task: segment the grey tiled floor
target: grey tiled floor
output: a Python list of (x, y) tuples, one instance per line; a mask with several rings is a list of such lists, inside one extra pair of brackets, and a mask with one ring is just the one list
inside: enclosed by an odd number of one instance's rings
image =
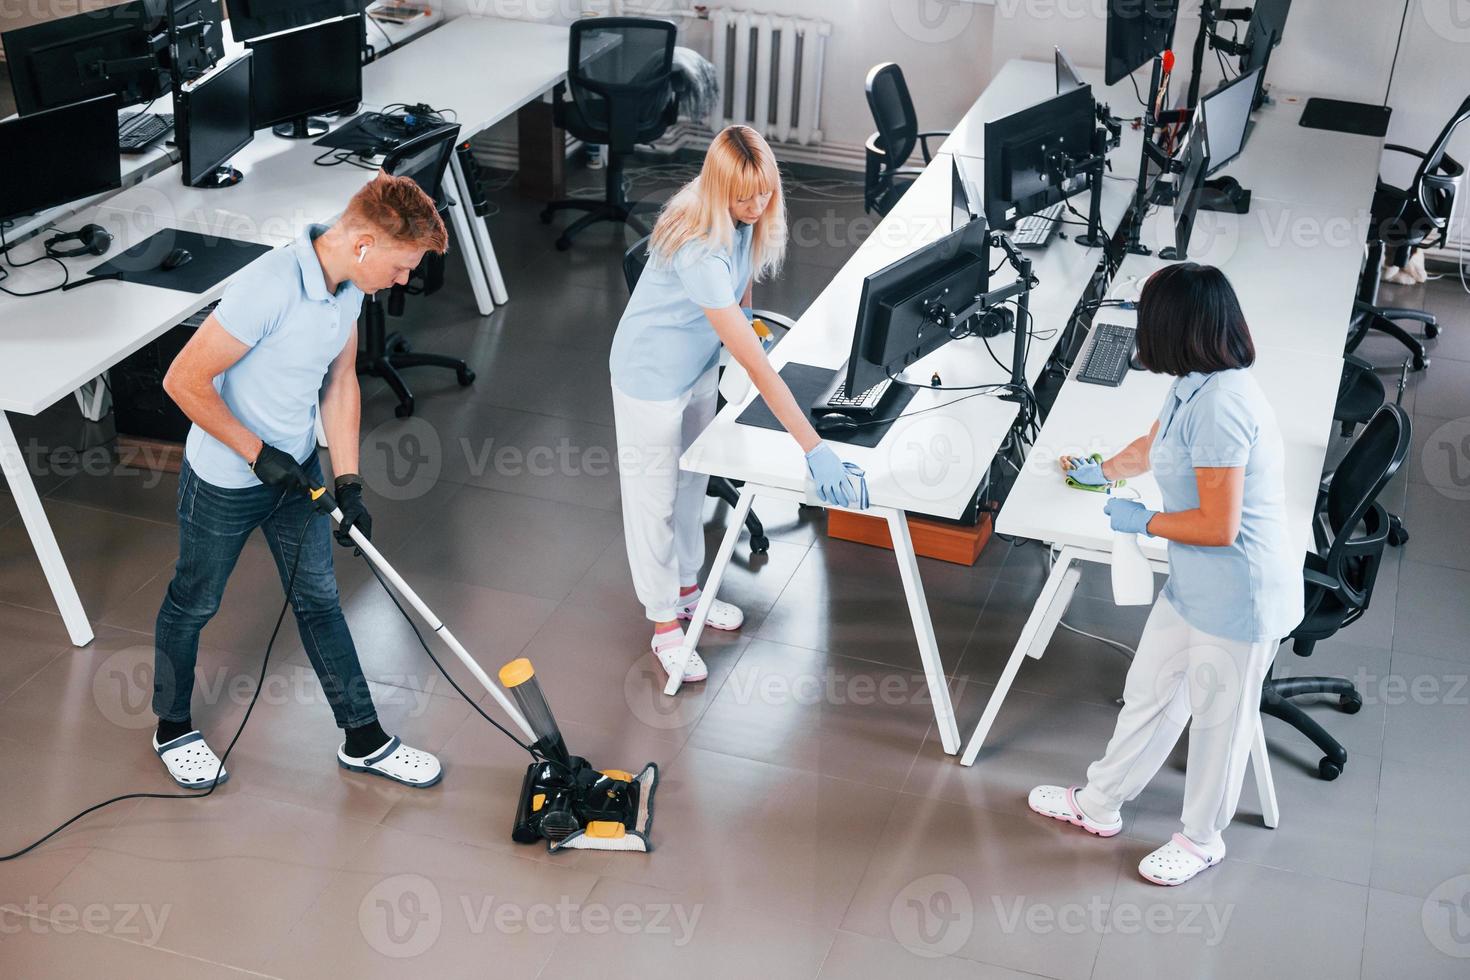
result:
[[(30, 856), (1, 866), (0, 975), (375, 977), (381, 976), (877, 978), (1263, 976), (1465, 977), (1470, 828), (1463, 752), (1470, 737), (1470, 501), (1440, 459), (1448, 432), (1470, 433), (1470, 325), (1466, 296), (1447, 280), (1392, 298), (1433, 308), (1445, 321), (1430, 372), (1411, 381), (1416, 453), (1387, 495), (1415, 537), (1389, 554), (1370, 616), (1303, 662), (1283, 651), (1281, 671), (1356, 676), (1367, 703), (1355, 717), (1313, 707), (1353, 754), (1336, 783), (1315, 779), (1316, 751), (1297, 734), (1268, 721), (1283, 824), (1267, 831), (1248, 784), (1223, 868), (1172, 892), (1141, 883), (1136, 861), (1178, 827), (1184, 747), (1127, 813), (1122, 837), (1093, 840), (1028, 813), (1024, 793), (1034, 782), (1077, 780), (1110, 734), (1126, 662), (1108, 647), (1066, 632), (1022, 672), (980, 766), (964, 770), (940, 750), (893, 564), (884, 553), (824, 538), (820, 514), (762, 504), (773, 548), (754, 560), (742, 542), (724, 593), (748, 612), (742, 633), (708, 636), (709, 682), (663, 699), (624, 557), (605, 360), (624, 294), (617, 262), (625, 237), (600, 227), (562, 255), (530, 205), (504, 190), (494, 225), (513, 299), (486, 320), (475, 315), (456, 262), (446, 291), (411, 303), (403, 326), (418, 347), (468, 356), (480, 379), (464, 391), (446, 374), (410, 372), (421, 408), (414, 422), (398, 422), (381, 383), (366, 385), (365, 455), (382, 547), (488, 669), (522, 653), (535, 661), (573, 749), (609, 766), (662, 765), (653, 855), (549, 854), (510, 843), (508, 831), (525, 757), (484, 724), (423, 659), (407, 627), (359, 562), (340, 560), (342, 596), (386, 725), (445, 760), (443, 785), (418, 793), (338, 770), (331, 717), (290, 623), (279, 641), (261, 703), (230, 761), (234, 778), (207, 802), (130, 801), (88, 817)], [(0, 846), (19, 846), (92, 801), (129, 790), (169, 791), (148, 745), (152, 622), (175, 558), (174, 481), (109, 465), (109, 425), (87, 426), (65, 402), (38, 419), (16, 419), (23, 441), (35, 438), (46, 506), (99, 637), (87, 650), (70, 649), (11, 499), (0, 493)], [(923, 571), (962, 729), (973, 726), (1043, 578), (1041, 549), (994, 541), (973, 570), (925, 561)], [(220, 745), (242, 714), (280, 599), (270, 556), (257, 540), (242, 560), (220, 614), (205, 632), (194, 718)], [(792, 219), (829, 219), (830, 240), (797, 245), (785, 279), (758, 293), (758, 304), (799, 314), (864, 230), (859, 203), (794, 203)], [(1142, 617), (1109, 603), (1106, 582), (1089, 576), (1068, 616), (1078, 627), (1132, 643)], [(412, 434), (438, 473), (406, 487), (387, 476)], [(61, 449), (101, 445), (102, 465), (76, 474)], [(727, 510), (711, 502), (708, 534), (716, 541)], [(1387, 362), (1394, 349), (1374, 339), (1364, 353)]]

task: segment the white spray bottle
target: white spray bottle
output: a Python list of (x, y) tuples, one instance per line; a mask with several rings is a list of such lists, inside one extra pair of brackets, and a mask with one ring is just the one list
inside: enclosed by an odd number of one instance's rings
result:
[(1154, 587), (1152, 567), (1141, 549), (1138, 534), (1119, 531), (1114, 533), (1111, 568), (1112, 589), (1115, 604), (1120, 606), (1143, 605), (1152, 604), (1154, 597)]

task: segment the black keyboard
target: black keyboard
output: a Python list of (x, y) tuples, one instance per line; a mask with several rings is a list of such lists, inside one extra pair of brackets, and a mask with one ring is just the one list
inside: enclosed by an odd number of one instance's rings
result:
[(1120, 385), (1130, 369), (1130, 360), (1133, 354), (1135, 329), (1105, 322), (1094, 326), (1092, 343), (1086, 361), (1076, 375), (1080, 381), (1116, 387)]
[(141, 153), (156, 141), (169, 133), (174, 128), (173, 115), (152, 113), (137, 113), (125, 118), (119, 126), (119, 148), (122, 153)]

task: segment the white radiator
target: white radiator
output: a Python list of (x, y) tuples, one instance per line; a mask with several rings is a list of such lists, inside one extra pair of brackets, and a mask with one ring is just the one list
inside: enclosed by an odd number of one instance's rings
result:
[(749, 125), (770, 140), (810, 145), (822, 142), (820, 123), (821, 85), (826, 41), (831, 32), (830, 22), (721, 8), (709, 10), (712, 33), (712, 58), (722, 85), (721, 97), (708, 123), (715, 132), (731, 124)]

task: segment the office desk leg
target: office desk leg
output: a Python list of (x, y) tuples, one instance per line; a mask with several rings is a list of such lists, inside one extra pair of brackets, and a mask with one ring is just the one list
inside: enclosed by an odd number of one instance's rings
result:
[(98, 422), (107, 414), (111, 405), (110, 393), (106, 383), (106, 374), (104, 373), (76, 390), (74, 394), (83, 417), (91, 422)]
[(92, 642), (94, 635), (39, 498), (6, 413), (0, 411), (0, 464), (38, 557), (73, 645), (80, 647)]
[[(467, 202), (462, 180), (456, 180), (458, 197), (448, 209), (450, 218), (464, 262), (479, 313), (483, 316), (491, 315), (494, 307), (472, 227), (472, 219), (477, 220)], [(451, 157), (451, 164), (457, 177), (458, 171)]]
[(1258, 717), (1252, 744), (1251, 759), (1262, 809), (1263, 823), (1267, 828), (1274, 829), (1279, 826), (1279, 809), (1270, 767), (1268, 748), (1264, 730), (1263, 719)]
[(747, 483), (741, 490), (736, 506), (728, 519), (728, 525), (707, 579), (702, 588), (701, 596), (687, 629), (676, 670), (671, 673), (664, 690), (665, 695), (672, 696), (678, 693), (691, 652), (696, 649), (711, 608), (739, 537), (743, 529), (755, 495), (753, 487)]
[[(486, 278), (491, 297), (496, 305), (504, 305), (508, 300), (507, 290), (489, 234), (486, 220), (475, 213), (473, 207), (465, 206), (464, 216), (471, 229), (473, 239), (480, 258), (482, 273)], [(461, 201), (473, 201), (476, 195), (472, 194), (456, 153), (451, 159), (451, 165)]]
[(950, 756), (959, 752), (960, 736), (937, 644), (905, 512), (898, 510), (888, 510), (886, 516), (922, 660), (944, 752)]

